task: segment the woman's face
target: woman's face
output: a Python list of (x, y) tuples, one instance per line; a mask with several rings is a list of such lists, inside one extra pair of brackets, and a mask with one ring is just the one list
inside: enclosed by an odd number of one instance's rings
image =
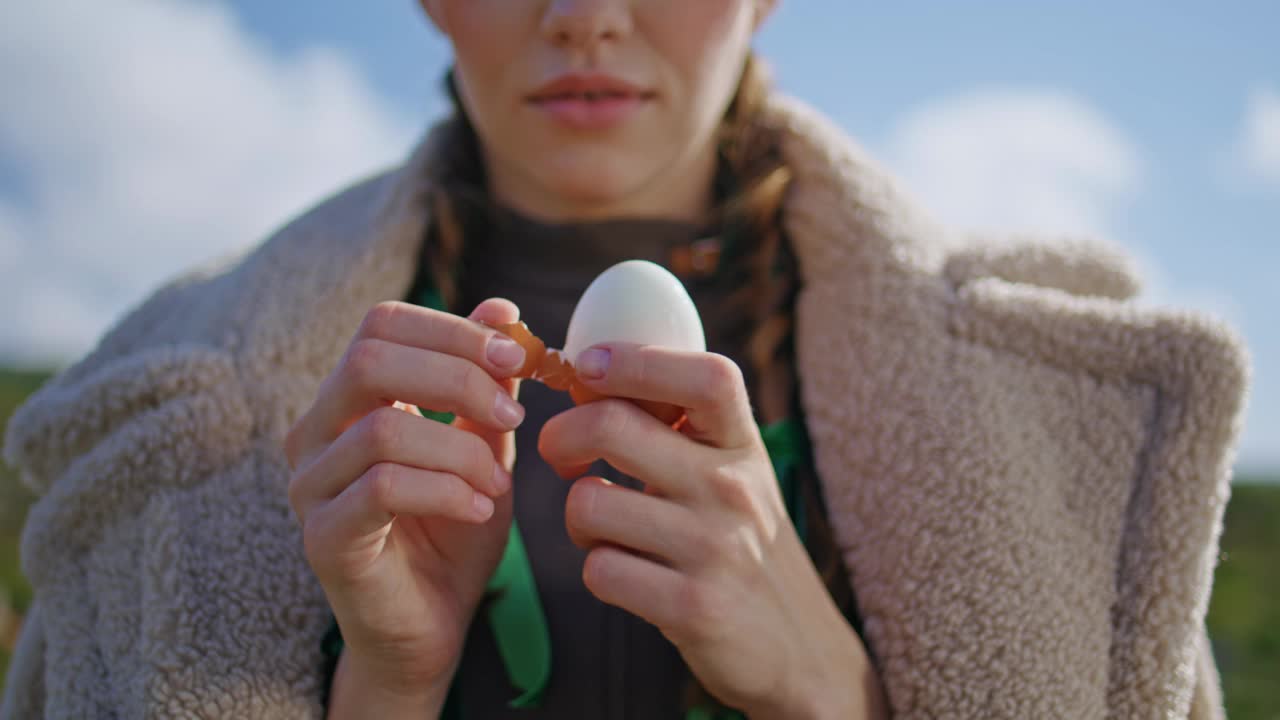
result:
[(769, 0), (420, 0), (432, 19), (453, 44), (460, 95), (483, 145), (491, 188), (501, 202), (540, 218), (562, 220), (624, 215), (697, 216), (707, 206), (715, 163), (715, 132), (736, 88), (754, 31), (774, 4)]

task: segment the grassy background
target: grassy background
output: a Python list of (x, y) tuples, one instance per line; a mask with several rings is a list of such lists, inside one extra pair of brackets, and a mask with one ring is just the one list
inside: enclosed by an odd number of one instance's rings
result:
[[(19, 627), (21, 615), (30, 605), (31, 591), (20, 570), (18, 555), (19, 540), (23, 518), (34, 497), (18, 481), (16, 473), (0, 459), (0, 689)], [(14, 371), (0, 369), (0, 438), (2, 438), (9, 418), (16, 406), (48, 377), (47, 373)]]
[[(1280, 720), (1280, 609), (1280, 500), (1280, 477), (1239, 477), (1226, 513), (1221, 562), (1217, 570), (1208, 622), (1214, 650), (1222, 675), (1229, 717), (1235, 720)], [(19, 568), (18, 547), (22, 521), (33, 497), (18, 483), (15, 473), (0, 462), (0, 690), (23, 612), (29, 607), (32, 594)], [(46, 373), (0, 370), (0, 436), (14, 408), (47, 378)]]

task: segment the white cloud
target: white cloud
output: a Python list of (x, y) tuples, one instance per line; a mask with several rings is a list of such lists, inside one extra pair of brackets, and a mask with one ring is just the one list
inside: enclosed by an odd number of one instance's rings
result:
[(1249, 100), (1245, 113), (1243, 126), (1237, 154), (1240, 163), (1247, 173), (1256, 178), (1280, 185), (1280, 93), (1268, 88), (1254, 91)]
[(1140, 173), (1137, 151), (1124, 135), (1086, 102), (1067, 94), (1046, 90), (1008, 91), (979, 91), (935, 101), (908, 113), (897, 125), (886, 144), (887, 160), (942, 220), (966, 227), (982, 229), (1047, 231), (1107, 235), (1107, 216), (1113, 202), (1135, 189)]
[(84, 352), (113, 319), (169, 276), (193, 264), (260, 240), (267, 231), (315, 200), (367, 172), (402, 158), (418, 130), (374, 93), (347, 59), (323, 47), (280, 58), (246, 33), (224, 6), (200, 0), (118, 0), (110, 3), (46, 0), (7, 7), (0, 27), (0, 93), (5, 99), (0, 123), (0, 166), (18, 169), (18, 182), (0, 186), (0, 263), (6, 269), (0, 297), (10, 319), (0, 325), (0, 355), (26, 362), (64, 361)]
[(1139, 191), (1142, 169), (1137, 146), (1099, 111), (1082, 99), (1051, 90), (975, 91), (935, 101), (909, 112), (895, 127), (885, 146), (887, 160), (908, 186), (942, 220), (960, 227), (1000, 233), (1022, 231), (1053, 236), (1076, 234), (1121, 244), (1136, 260), (1145, 288), (1143, 303), (1195, 308), (1241, 326), (1245, 309), (1226, 290), (1175, 284), (1149, 245), (1137, 238), (1119, 237), (1113, 215), (1123, 200)]

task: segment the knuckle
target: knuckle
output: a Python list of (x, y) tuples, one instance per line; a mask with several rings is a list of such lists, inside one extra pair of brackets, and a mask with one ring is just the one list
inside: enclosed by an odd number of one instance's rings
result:
[(357, 334), (361, 337), (368, 338), (385, 337), (389, 333), (395, 318), (401, 310), (402, 303), (395, 301), (383, 301), (376, 304), (365, 314)]
[(392, 407), (382, 407), (368, 414), (363, 421), (363, 445), (368, 448), (373, 456), (379, 458), (391, 458), (397, 453), (400, 443), (404, 413)]
[(478, 379), (477, 374), (478, 368), (472, 363), (456, 359), (451, 362), (452, 370), (450, 379), (454, 387), (467, 391), (472, 390)]
[(292, 425), (286, 433), (282, 444), (282, 448), (288, 465), (291, 470), (296, 470), (301, 453), (299, 447), (302, 421), (300, 420)]
[(333, 565), (336, 544), (340, 542), (332, 531), (330, 509), (324, 511), (312, 513), (302, 528), (302, 538), (304, 554), (313, 570), (322, 584), (328, 583), (335, 572)]
[(715, 546), (716, 558), (715, 563), (722, 569), (730, 572), (737, 576), (742, 576), (744, 570), (749, 570), (751, 558), (758, 556), (755, 534), (749, 526), (743, 524), (722, 529), (714, 534), (713, 542)]
[(707, 483), (718, 501), (724, 506), (732, 510), (743, 513), (754, 513), (756, 509), (755, 493), (748, 474), (743, 473), (731, 466), (722, 466), (716, 468), (712, 471)]
[(287, 488), (287, 495), (290, 505), (300, 522), (304, 520), (302, 512), (302, 505), (304, 494), (303, 477), (301, 473), (295, 473), (290, 478)]
[(463, 449), (464, 457), (464, 467), (468, 469), (476, 480), (485, 481), (493, 474), (496, 460), (492, 449), (487, 442), (478, 436), (467, 432), (464, 436), (465, 447)]
[(707, 359), (704, 381), (701, 386), (708, 400), (714, 403), (725, 403), (736, 401), (744, 386), (744, 377), (741, 369), (734, 361), (723, 355), (712, 353)]
[(583, 573), (582, 577), (584, 585), (595, 594), (599, 595), (603, 594), (607, 595), (608, 586), (609, 568), (611, 562), (609, 550), (603, 548), (595, 548), (588, 552), (583, 564)]
[(706, 527), (699, 527), (690, 538), (690, 549), (697, 563), (701, 566), (712, 564), (722, 556), (722, 545), (717, 536)]
[(367, 390), (373, 387), (378, 367), (383, 362), (384, 348), (382, 341), (369, 338), (363, 338), (354, 342), (349, 348), (343, 360), (341, 373), (349, 384), (357, 388)]
[(591, 518), (596, 488), (590, 487), (585, 481), (578, 481), (571, 487), (566, 499), (565, 514), (566, 522), (576, 530), (585, 531), (591, 527)]
[(582, 430), (594, 422), (598, 408), (594, 407), (598, 402), (572, 408), (549, 418), (538, 431), (537, 444), (537, 453), (553, 465), (576, 455), (589, 448), (592, 439), (589, 432)]
[(545, 459), (551, 457), (558, 446), (558, 433), (557, 429), (562, 421), (557, 417), (553, 417), (546, 422), (538, 432), (536, 443), (536, 450), (538, 455)]
[(325, 545), (328, 533), (322, 532), (321, 523), (311, 520), (303, 525), (302, 531), (304, 552), (313, 568), (317, 569), (318, 560), (327, 556)]
[(471, 357), (482, 357), (487, 336), (474, 322), (451, 315), (446, 315), (446, 322), (439, 323), (440, 342), (447, 348)]
[(447, 391), (451, 396), (453, 404), (452, 411), (456, 412), (463, 409), (461, 399), (466, 398), (478, 397), (482, 393), (484, 377), (479, 367), (472, 363), (461, 359), (451, 358), (450, 363), (452, 367), (447, 375), (450, 385)]
[(473, 505), (475, 494), (468, 486), (464, 479), (455, 475), (445, 473), (441, 477), (439, 502), (457, 517), (467, 517), (472, 515), (474, 511)]
[(370, 467), (361, 479), (362, 491), (366, 494), (371, 505), (378, 508), (388, 508), (393, 504), (398, 469), (394, 463), (386, 462), (379, 462)]
[(648, 382), (652, 364), (648, 348), (641, 348), (637, 350), (621, 352), (615, 351), (611, 360), (609, 374), (626, 387), (642, 387)]

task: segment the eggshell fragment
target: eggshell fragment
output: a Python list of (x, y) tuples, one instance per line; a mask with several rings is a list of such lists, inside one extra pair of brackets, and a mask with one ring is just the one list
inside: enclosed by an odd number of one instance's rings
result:
[(523, 321), (498, 325), (494, 328), (509, 337), (522, 347), (525, 352), (525, 360), (515, 377), (526, 378), (531, 377), (543, 362), (546, 349), (545, 343), (531, 332)]
[(600, 400), (608, 397), (584, 385), (579, 381), (576, 380), (570, 385), (569, 392), (576, 406)]
[[(678, 279), (661, 266), (645, 261), (634, 260), (617, 264), (598, 276), (580, 298), (569, 323), (564, 351), (549, 349), (522, 321), (494, 326), (497, 330), (509, 336), (525, 349), (527, 359), (515, 377), (536, 379), (554, 389), (569, 392), (575, 404), (579, 405), (606, 398), (579, 381), (571, 360), (588, 347), (609, 342), (623, 342), (657, 345), (691, 351), (705, 351), (705, 339), (701, 322), (695, 306)], [(685, 411), (679, 406), (650, 400), (632, 399), (636, 404), (665, 424), (676, 426), (682, 421)]]

